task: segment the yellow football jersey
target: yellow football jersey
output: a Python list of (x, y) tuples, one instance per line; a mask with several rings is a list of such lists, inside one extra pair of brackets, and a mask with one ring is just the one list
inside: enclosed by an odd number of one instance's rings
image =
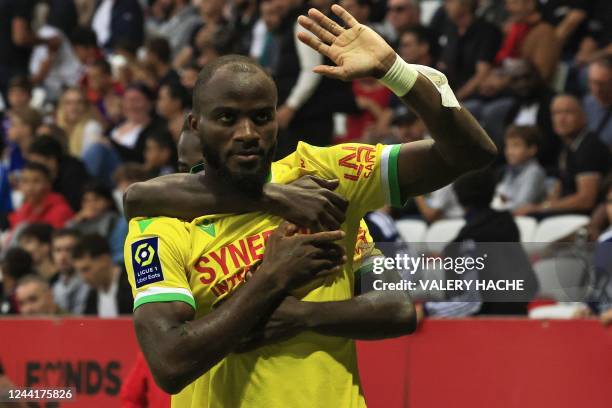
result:
[[(244, 280), (245, 268), (262, 258), (267, 238), (282, 220), (264, 213), (206, 215), (188, 223), (165, 217), (131, 220), (125, 247), (126, 268), (134, 291), (135, 308), (147, 302), (182, 301), (194, 307), (196, 319), (210, 313), (214, 306), (232, 293)], [(339, 337), (325, 336), (312, 332), (303, 332), (289, 340), (261, 347), (249, 353), (231, 354), (188, 387), (180, 397), (191, 394), (191, 407), (363, 407), (365, 403), (359, 379), (354, 341)], [(360, 262), (359, 247), (368, 238), (358, 238), (360, 220), (367, 211), (378, 208), (386, 203), (399, 204), (399, 187), (397, 177), (397, 157), (400, 146), (347, 144), (326, 148), (313, 147), (301, 142), (293, 155), (272, 164), (271, 182), (286, 184), (305, 174), (313, 174), (326, 179), (340, 179), (340, 184), (336, 191), (350, 202), (342, 229), (347, 233), (343, 241), (349, 261), (341, 273), (298, 289), (293, 294), (303, 300), (316, 302), (345, 300), (352, 297), (355, 280), (353, 271), (358, 268), (353, 256)]]

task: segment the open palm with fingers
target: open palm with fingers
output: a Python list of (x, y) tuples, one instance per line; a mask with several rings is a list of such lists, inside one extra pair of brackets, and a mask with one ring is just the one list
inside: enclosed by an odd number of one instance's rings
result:
[(360, 23), (349, 13), (339, 5), (333, 5), (332, 10), (344, 23), (346, 28), (341, 26), (316, 9), (310, 9), (307, 16), (300, 16), (298, 20), (300, 25), (311, 32), (314, 36), (304, 32), (298, 33), (298, 38), (312, 48), (333, 61), (337, 66), (321, 65), (314, 68), (314, 72), (346, 81), (360, 78), (369, 77), (381, 78), (395, 62), (396, 54), (383, 38), (370, 28)]

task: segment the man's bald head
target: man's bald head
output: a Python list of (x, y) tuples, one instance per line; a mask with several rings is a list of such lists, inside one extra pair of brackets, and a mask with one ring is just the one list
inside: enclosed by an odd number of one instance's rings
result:
[(271, 77), (254, 59), (241, 55), (232, 55), (234, 54), (220, 57), (205, 66), (200, 72), (194, 89), (193, 98), (193, 111), (197, 117), (203, 112), (203, 105), (206, 101), (207, 91), (211, 82), (219, 71), (226, 70), (234, 74), (251, 74), (261, 76), (258, 79), (262, 80), (274, 89), (276, 95), (276, 85)]

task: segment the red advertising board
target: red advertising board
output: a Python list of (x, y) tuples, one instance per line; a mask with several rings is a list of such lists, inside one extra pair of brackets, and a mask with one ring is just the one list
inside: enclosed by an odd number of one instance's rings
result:
[[(546, 321), (477, 319), (473, 320), (428, 320), (415, 335), (385, 341), (359, 342), (358, 347), (361, 378), (369, 408), (428, 408), (432, 407), (475, 408), (538, 408), (542, 407), (573, 408), (577, 407), (610, 408), (612, 376), (612, 328), (604, 328), (596, 320)], [(8, 376), (20, 387), (73, 387), (76, 392), (76, 400), (59, 404), (68, 407), (120, 407), (118, 393), (123, 380), (135, 361), (137, 346), (131, 320), (74, 319), (40, 320), (4, 319), (0, 321), (0, 359)]]

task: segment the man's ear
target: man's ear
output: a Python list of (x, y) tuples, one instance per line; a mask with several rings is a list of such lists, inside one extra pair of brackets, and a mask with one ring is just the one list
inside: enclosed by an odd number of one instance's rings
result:
[(188, 115), (188, 119), (189, 127), (191, 131), (197, 131), (198, 129), (199, 122), (197, 117), (191, 112)]

